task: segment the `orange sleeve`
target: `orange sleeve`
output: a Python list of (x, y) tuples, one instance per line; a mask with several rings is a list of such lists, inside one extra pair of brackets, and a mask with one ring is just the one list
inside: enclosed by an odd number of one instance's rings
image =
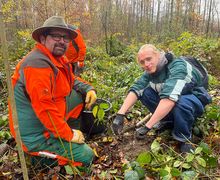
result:
[(78, 36), (76, 37), (75, 41), (77, 44), (79, 48), (78, 56), (77, 61), (84, 61), (86, 54), (86, 45), (84, 41), (81, 33), (79, 29), (77, 29)]
[(57, 108), (55, 103), (53, 99), (53, 91), (52, 93), (53, 88), (51, 87), (55, 86), (54, 81), (54, 75), (53, 71), (49, 68), (35, 68), (27, 67), (24, 69), (24, 73), (26, 85), (26, 89), (31, 101), (32, 106), (34, 111), (41, 122), (48, 130), (50, 132), (56, 137), (60, 137), (65, 140), (70, 141), (71, 140), (73, 136), (73, 132), (64, 119), (64, 115), (61, 114)]

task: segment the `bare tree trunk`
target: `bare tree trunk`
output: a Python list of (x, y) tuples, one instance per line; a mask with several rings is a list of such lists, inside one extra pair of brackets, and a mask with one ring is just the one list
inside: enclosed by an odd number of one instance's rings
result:
[(208, 0), (206, 0), (204, 5), (203, 16), (203, 33), (205, 30), (205, 28), (206, 24), (205, 26), (206, 18), (206, 11), (208, 4)]
[(160, 8), (161, 0), (158, 0), (158, 5), (157, 12), (156, 25), (156, 31), (158, 34), (159, 30), (159, 26), (160, 28), (159, 24), (160, 12)]
[(24, 19), (24, 25), (23, 23), (24, 27), (24, 28), (28, 28), (28, 19), (27, 18), (29, 17), (28, 14), (27, 10), (28, 12), (27, 3), (28, 2), (22, 1), (23, 12), (22, 10), (23, 14), (22, 18), (23, 17), (22, 19)]
[(135, 31), (134, 28), (135, 27), (136, 27), (135, 11), (136, 7), (136, 0), (131, 1), (133, 2), (132, 5), (132, 14), (131, 18), (132, 16), (131, 21), (132, 21), (131, 25), (130, 29), (131, 27), (131, 33), (133, 37)]
[(183, 29), (186, 30), (188, 29), (188, 2), (189, 1), (185, 0), (185, 4), (184, 2), (185, 6), (185, 8), (183, 22)]
[[(20, 135), (18, 122), (17, 115), (15, 100), (14, 96), (13, 89), (10, 76), (10, 68), (9, 64), (7, 60), (9, 59), (7, 43), (5, 30), (5, 26), (3, 22), (3, 18), (1, 10), (0, 13), (0, 26), (1, 26), (0, 30), (0, 34), (2, 46), (2, 53), (4, 61), (5, 67), (6, 79), (7, 77), (7, 83), (9, 95), (11, 105), (14, 127), (16, 135), (16, 140), (18, 148), (18, 151), (20, 159), (23, 176), (24, 180), (28, 180), (28, 173), (25, 160), (24, 153), (22, 149), (22, 144)], [(0, 1), (0, 7), (2, 10), (2, 5)]]
[(153, 34), (153, 29), (154, 29), (153, 25), (154, 21), (154, 0), (152, 0), (152, 4), (150, 5), (152, 5), (151, 10), (151, 29), (150, 34)]
[(132, 23), (132, 7), (129, 7), (128, 5), (128, 15), (127, 22), (128, 20), (127, 24), (127, 28), (126, 32), (128, 40), (130, 41), (131, 36), (132, 32), (131, 34), (132, 28), (131, 29)]
[[(202, 0), (199, 0), (198, 3), (198, 15), (201, 16), (201, 10), (202, 4)], [(200, 34), (202, 30), (201, 21), (199, 20), (197, 20), (196, 27), (198, 27), (198, 32), (200, 32)]]
[(217, 19), (217, 25), (218, 39), (220, 36), (220, 19), (219, 12), (217, 6), (215, 6), (215, 8)]
[(170, 9), (170, 17), (169, 24), (169, 28), (172, 29), (173, 15), (174, 4), (174, 0), (171, 0)]
[(169, 21), (170, 15), (170, 0), (168, 1), (164, 4), (164, 9), (165, 13), (164, 24), (163, 22), (164, 26), (163, 29), (170, 30), (169, 22), (171, 21)]
[(209, 9), (207, 22), (206, 31), (206, 37), (208, 37), (209, 33), (210, 23), (211, 17), (212, 3), (214, 1), (210, 0)]

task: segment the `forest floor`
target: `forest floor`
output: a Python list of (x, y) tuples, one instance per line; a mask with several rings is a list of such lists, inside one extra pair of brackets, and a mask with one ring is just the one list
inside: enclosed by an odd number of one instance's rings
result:
[[(91, 178), (96, 179), (102, 179), (101, 177), (105, 175), (105, 179), (110, 179), (114, 177), (114, 176), (123, 179), (123, 164), (125, 164), (129, 161), (135, 160), (140, 153), (148, 150), (151, 143), (155, 137), (155, 135), (151, 135), (148, 139), (139, 141), (134, 137), (134, 131), (128, 132), (124, 135), (120, 137), (106, 136), (106, 134), (96, 135), (89, 139), (87, 142), (95, 151), (96, 157), (92, 166), (90, 174), (82, 174), (82, 177), (78, 176), (78, 178), (83, 179)], [(0, 179), (21, 179), (22, 175), (22, 171), (20, 167), (19, 162), (17, 158), (18, 154), (14, 146), (14, 142), (7, 141), (9, 145), (7, 151), (5, 151), (4, 155), (0, 164)], [(60, 167), (49, 167), (46, 169), (35, 169), (35, 167), (30, 167), (32, 168), (28, 168), (29, 172), (30, 179), (48, 179), (57, 177), (58, 178), (68, 179), (73, 177), (73, 175), (69, 175)]]
[[(128, 162), (134, 161), (141, 152), (145, 152), (150, 149), (151, 144), (155, 138), (160, 139), (160, 143), (164, 149), (171, 147), (178, 153), (178, 143), (172, 139), (169, 129), (159, 134), (155, 133), (153, 130), (146, 139), (142, 140), (136, 140), (134, 133), (136, 131), (132, 130), (127, 132), (122, 136), (112, 136), (106, 135), (109, 133), (104, 133), (87, 138), (87, 142), (93, 149), (96, 155), (93, 164), (90, 168), (89, 172), (87, 171), (83, 171), (75, 176), (75, 179), (92, 179), (96, 180), (107, 179), (124, 179), (123, 172), (124, 174), (124, 165)], [(14, 141), (9, 140), (8, 143), (9, 145), (3, 156), (1, 157), (0, 166), (0, 179), (22, 179), (22, 171), (18, 159), (18, 154), (16, 150)], [(38, 168), (28, 165), (28, 171), (30, 179), (54, 179), (74, 179), (73, 172), (69, 172), (66, 168), (60, 166), (43, 168)], [(157, 178), (150, 174), (145, 178), (149, 180), (151, 179), (153, 180)], [(194, 144), (202, 140), (198, 137), (194, 136)], [(220, 153), (220, 139), (218, 139), (218, 149), (214, 149)], [(219, 175), (220, 177), (220, 170)]]

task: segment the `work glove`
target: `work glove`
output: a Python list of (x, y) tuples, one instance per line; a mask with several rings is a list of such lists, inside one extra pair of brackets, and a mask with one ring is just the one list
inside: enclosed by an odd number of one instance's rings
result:
[(146, 135), (151, 129), (145, 126), (141, 127), (136, 129), (136, 138), (139, 140), (143, 139), (147, 136)]
[(95, 91), (93, 90), (91, 90), (87, 92), (85, 101), (86, 105), (85, 107), (86, 109), (90, 109), (92, 105), (96, 102), (97, 96)]
[(73, 133), (73, 137), (71, 141), (71, 142), (75, 143), (82, 144), (84, 143), (85, 139), (81, 131), (79, 130), (72, 129)]
[(125, 115), (123, 114), (117, 114), (114, 120), (113, 121), (112, 127), (113, 131), (116, 135), (120, 134), (123, 128)]

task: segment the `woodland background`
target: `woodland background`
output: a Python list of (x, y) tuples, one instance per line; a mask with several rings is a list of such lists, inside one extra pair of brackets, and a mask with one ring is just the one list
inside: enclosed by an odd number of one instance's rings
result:
[(16, 42), (16, 38), (14, 35), (19, 31), (30, 31), (42, 25), (45, 19), (53, 15), (59, 15), (64, 16), (67, 23), (78, 25), (88, 44), (100, 44), (104, 40), (116, 35), (123, 43), (140, 42), (159, 41), (160, 42), (170, 38), (176, 38), (183, 32), (188, 31), (197, 35), (205, 35), (206, 37), (217, 38), (220, 36), (220, 13), (219, 15), (220, 2), (216, 0), (61, 0), (42, 0), (38, 1), (34, 0), (1, 0), (2, 6), (2, 12), (5, 17), (5, 22), (8, 29), (8, 40), (11, 41)]

